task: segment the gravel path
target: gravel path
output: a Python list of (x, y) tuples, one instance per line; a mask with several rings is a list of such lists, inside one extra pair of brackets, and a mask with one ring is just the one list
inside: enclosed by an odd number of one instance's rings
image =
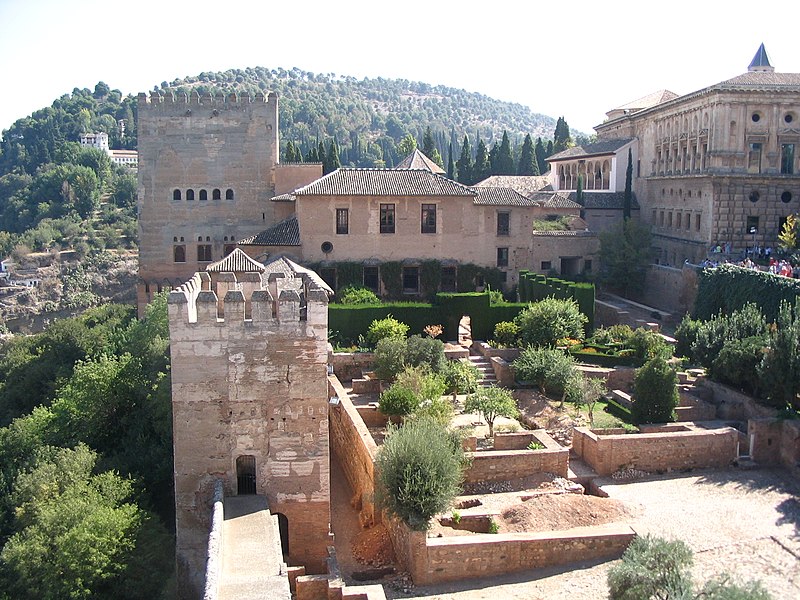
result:
[[(635, 514), (627, 522), (640, 534), (650, 533), (687, 542), (695, 553), (694, 578), (699, 582), (728, 572), (743, 580), (760, 578), (776, 600), (800, 598), (800, 483), (781, 470), (725, 470), (658, 476), (636, 482), (622, 483), (606, 480), (603, 488), (611, 497), (629, 502)], [(576, 564), (567, 569), (550, 569), (515, 575), (417, 589), (408, 595), (385, 586), (388, 598), (452, 598), (457, 600), (500, 599), (546, 599), (595, 600), (606, 597), (606, 573), (612, 563)]]

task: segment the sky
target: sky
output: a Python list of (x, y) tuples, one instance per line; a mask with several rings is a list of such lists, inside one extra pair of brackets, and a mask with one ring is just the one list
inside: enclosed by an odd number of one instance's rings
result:
[(660, 89), (685, 94), (743, 73), (763, 41), (773, 65), (780, 72), (800, 72), (797, 27), (800, 5), (794, 1), (761, 0), (750, 5), (714, 0), (628, 1), (539, 1), (407, 0), (392, 2), (354, 0), (234, 1), (139, 0), (124, 2), (101, 0), (0, 0), (0, 74), (5, 92), (0, 97), (0, 131), (77, 87), (93, 89), (98, 80), (126, 94), (148, 91), (162, 82), (210, 71), (261, 66), (362, 77), (400, 78), (453, 87), (528, 106), (535, 112), (566, 119), (572, 129), (586, 133), (603, 121), (606, 111)]

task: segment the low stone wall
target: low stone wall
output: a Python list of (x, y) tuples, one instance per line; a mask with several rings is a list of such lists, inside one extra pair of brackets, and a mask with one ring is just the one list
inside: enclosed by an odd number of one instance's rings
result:
[(374, 523), (377, 516), (374, 509), (374, 461), (377, 451), (377, 447), (370, 433), (342, 385), (336, 376), (328, 376), (329, 386), (339, 399), (339, 404), (329, 411), (330, 436), (331, 446), (339, 461), (353, 491), (357, 510), (361, 511), (362, 523)]
[(374, 353), (368, 352), (361, 352), (357, 353), (330, 353), (328, 362), (333, 365), (334, 373), (341, 381), (351, 381), (356, 378), (361, 378), (364, 372), (372, 370), (374, 363)]
[(479, 352), (482, 356), (489, 358), (495, 357), (500, 358), (510, 363), (517, 359), (520, 353), (520, 348), (494, 348), (487, 343), (482, 341), (477, 341), (473, 343), (472, 348)]
[(751, 458), (760, 465), (781, 465), (792, 471), (796, 475), (800, 475), (800, 421), (794, 420), (781, 420), (773, 418), (766, 419), (753, 419), (748, 422), (748, 433), (749, 447)]
[(216, 480), (214, 486), (214, 492), (211, 523), (209, 534), (203, 600), (217, 600), (218, 594), (222, 565), (223, 524), (224, 520), (224, 492), (222, 480)]
[(649, 426), (642, 429), (647, 433), (603, 435), (596, 430), (580, 427), (573, 431), (572, 450), (601, 476), (607, 476), (623, 468), (634, 468), (651, 472), (660, 472), (679, 469), (710, 468), (726, 468), (737, 458), (739, 438), (737, 431), (729, 426), (710, 430), (683, 425)]
[[(466, 453), (472, 462), (465, 472), (465, 483), (469, 484), (487, 481), (505, 481), (541, 473), (550, 473), (566, 478), (568, 474), (569, 451), (556, 442), (543, 430), (503, 434), (496, 434), (494, 438), (495, 449), (491, 450)], [(546, 447), (538, 450), (528, 450), (527, 446), (534, 440), (538, 441)]]
[(771, 418), (777, 414), (776, 410), (759, 404), (750, 396), (726, 385), (706, 379), (702, 381), (702, 386), (711, 390), (712, 395), (710, 401), (715, 405), (718, 419), (725, 420), (746, 421), (750, 419)]
[(636, 535), (631, 528), (623, 525), (609, 525), (550, 532), (470, 535), (435, 538), (427, 538), (424, 532), (412, 531), (398, 520), (386, 519), (398, 561), (411, 575), (416, 585), (429, 585), (480, 577), (488, 577), (547, 567), (603, 558), (610, 559), (621, 555)]

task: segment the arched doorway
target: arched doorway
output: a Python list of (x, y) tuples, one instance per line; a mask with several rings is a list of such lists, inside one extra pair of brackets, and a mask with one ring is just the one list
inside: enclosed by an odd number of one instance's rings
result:
[(255, 457), (251, 455), (244, 455), (238, 457), (236, 461), (237, 487), (237, 491), (238, 495), (256, 494), (256, 468)]

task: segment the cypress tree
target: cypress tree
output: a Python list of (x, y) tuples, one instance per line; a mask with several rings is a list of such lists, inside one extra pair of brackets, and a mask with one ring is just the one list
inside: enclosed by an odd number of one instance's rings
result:
[(623, 203), (623, 219), (628, 221), (631, 217), (632, 199), (632, 172), (633, 168), (632, 163), (632, 153), (631, 148), (629, 148), (628, 155), (628, 163), (626, 171), (626, 176)]
[(448, 158), (447, 177), (452, 180), (455, 179), (455, 167), (453, 159), (453, 145), (451, 141), (449, 145)]
[(316, 146), (312, 145), (309, 149), (307, 153), (306, 152), (305, 162), (312, 163), (320, 162), (319, 160), (317, 148)]
[(496, 175), (500, 174), (499, 166), (499, 147), (496, 141), (489, 152), (490, 175)]
[(497, 174), (502, 175), (515, 175), (514, 161), (509, 138), (506, 131), (504, 130), (497, 158)]
[(473, 166), (472, 162), (471, 149), (467, 135), (465, 135), (462, 146), (461, 154), (456, 164), (457, 170), (457, 181), (463, 184), (467, 185), (471, 183)]
[(436, 146), (430, 127), (428, 125), (423, 137), (423, 153), (441, 167), (443, 167), (443, 161), (440, 153)]
[[(533, 143), (530, 134), (527, 134), (524, 140), (521, 151), (517, 172), (518, 175), (540, 175), (540, 171), (534, 151)], [(541, 143), (541, 139), (539, 138), (537, 145), (537, 150)]]
[(475, 162), (473, 166), (472, 180), (469, 184), (473, 184), (481, 181), (488, 177), (491, 173), (491, 166), (489, 160), (489, 154), (483, 140), (479, 140), (476, 155)]
[(326, 162), (323, 167), (324, 173), (329, 173), (341, 167), (341, 165), (337, 143), (334, 138), (329, 144), (328, 151), (326, 155)]
[(553, 152), (556, 153), (563, 151), (572, 145), (572, 141), (568, 124), (563, 117), (559, 117), (555, 128), (553, 144)]
[(546, 151), (546, 157), (552, 156), (554, 153), (554, 148), (553, 141), (549, 140), (547, 144)]
[(327, 162), (326, 154), (323, 142), (319, 140), (317, 151), (318, 161), (323, 164), (323, 172), (326, 173), (325, 166)]

